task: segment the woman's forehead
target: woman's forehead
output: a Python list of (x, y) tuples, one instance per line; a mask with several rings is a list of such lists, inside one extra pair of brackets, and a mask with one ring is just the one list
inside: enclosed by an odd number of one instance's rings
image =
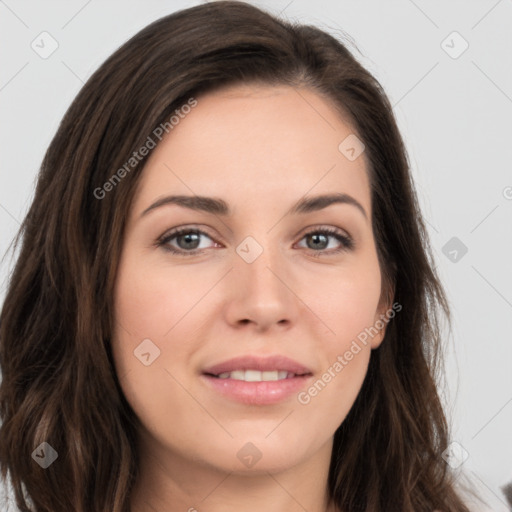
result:
[[(153, 150), (146, 164), (140, 184), (141, 192), (138, 196), (144, 204), (157, 193), (182, 193), (204, 195), (228, 196), (230, 203), (260, 196), (260, 200), (280, 201), (285, 193), (291, 201), (305, 195), (313, 186), (315, 193), (337, 192), (354, 195), (370, 211), (370, 195), (364, 153), (352, 141), (360, 140), (325, 100), (309, 90), (297, 90), (291, 87), (250, 86), (244, 85), (219, 91), (197, 98), (197, 106), (181, 119)], [(356, 158), (347, 158), (346, 142), (359, 150)]]

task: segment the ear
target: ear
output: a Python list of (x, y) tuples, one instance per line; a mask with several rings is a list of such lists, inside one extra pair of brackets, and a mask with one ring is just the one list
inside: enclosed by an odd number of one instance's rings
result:
[(395, 289), (394, 291), (394, 285), (385, 290), (381, 295), (375, 316), (373, 326), (378, 332), (371, 339), (370, 345), (372, 350), (378, 348), (384, 339), (388, 323), (389, 323), (396, 314), (396, 312), (401, 310), (402, 306), (397, 303), (393, 304)]

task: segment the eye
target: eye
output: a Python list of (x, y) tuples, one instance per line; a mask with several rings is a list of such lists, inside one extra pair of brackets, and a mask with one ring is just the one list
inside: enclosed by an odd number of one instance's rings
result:
[[(178, 228), (170, 232), (165, 234), (158, 240), (156, 245), (162, 247), (171, 253), (183, 255), (193, 255), (208, 247), (200, 247), (201, 237), (212, 238), (205, 232), (198, 229), (192, 229), (188, 227)], [(175, 240), (178, 247), (177, 248), (170, 243)]]
[[(190, 256), (202, 253), (208, 246), (201, 246), (201, 239), (204, 237), (213, 241), (212, 237), (202, 230), (188, 227), (181, 227), (166, 233), (158, 239), (155, 245), (162, 248), (167, 251), (177, 255)], [(307, 248), (311, 250), (313, 257), (327, 256), (354, 249), (354, 242), (350, 237), (339, 230), (332, 228), (317, 228), (306, 233), (301, 240), (307, 240)], [(328, 250), (330, 243), (329, 239), (337, 241), (339, 246)]]
[[(354, 249), (354, 242), (349, 236), (338, 230), (333, 228), (321, 228), (319, 229), (312, 230), (305, 234), (302, 240), (306, 239), (308, 248), (312, 250), (312, 256), (314, 257), (327, 256)], [(329, 239), (337, 241), (339, 245), (338, 247), (330, 250), (326, 250), (329, 246)]]

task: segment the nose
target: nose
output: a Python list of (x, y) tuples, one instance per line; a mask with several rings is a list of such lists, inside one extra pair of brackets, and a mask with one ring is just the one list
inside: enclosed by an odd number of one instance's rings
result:
[(282, 256), (278, 250), (270, 251), (265, 247), (263, 251), (251, 264), (246, 261), (235, 252), (234, 257), (233, 268), (228, 277), (225, 308), (224, 309), (227, 322), (234, 327), (239, 328), (250, 325), (259, 332), (274, 328), (285, 330), (290, 328), (295, 322), (299, 313), (299, 300), (293, 291), (292, 274), (288, 271)]

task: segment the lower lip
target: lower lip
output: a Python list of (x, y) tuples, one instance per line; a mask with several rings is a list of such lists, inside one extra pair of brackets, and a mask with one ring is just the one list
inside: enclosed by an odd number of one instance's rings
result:
[(283, 401), (299, 391), (306, 386), (307, 381), (312, 377), (311, 375), (295, 377), (274, 381), (250, 382), (228, 378), (222, 379), (203, 374), (202, 377), (214, 390), (229, 398), (242, 403), (252, 405), (262, 405), (275, 404)]

